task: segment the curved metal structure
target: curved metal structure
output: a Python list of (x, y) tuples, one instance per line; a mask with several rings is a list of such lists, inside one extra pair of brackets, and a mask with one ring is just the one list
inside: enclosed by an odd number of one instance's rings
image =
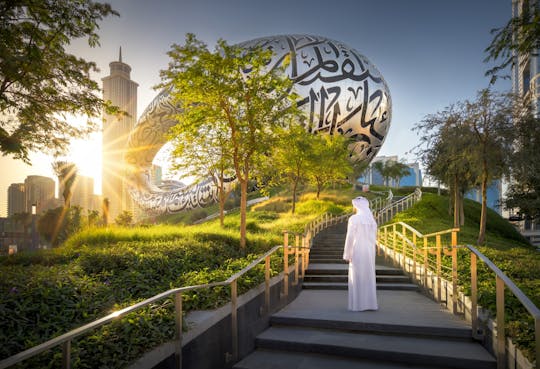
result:
[[(362, 55), (355, 50), (340, 42), (318, 36), (302, 35), (283, 35), (260, 38), (242, 43), (238, 46), (248, 49), (259, 46), (263, 48), (272, 50), (274, 54), (269, 67), (279, 66), (287, 55), (291, 55), (291, 62), (286, 72), (295, 83), (294, 87), (300, 98), (298, 105), (304, 109), (309, 117), (306, 126), (307, 132), (339, 133), (352, 139), (351, 150), (351, 159), (370, 161), (376, 154), (383, 143), (390, 126), (391, 118), (391, 100), (388, 87), (379, 71)], [(217, 189), (212, 180), (186, 187), (162, 189), (151, 183), (150, 170), (153, 158), (166, 142), (165, 135), (172, 126), (176, 123), (172, 117), (177, 108), (172, 104), (168, 90), (163, 90), (149, 105), (130, 134), (126, 162), (131, 165), (132, 173), (127, 181), (131, 184), (130, 192), (135, 201), (146, 210), (155, 213), (175, 212), (207, 204), (217, 199)]]

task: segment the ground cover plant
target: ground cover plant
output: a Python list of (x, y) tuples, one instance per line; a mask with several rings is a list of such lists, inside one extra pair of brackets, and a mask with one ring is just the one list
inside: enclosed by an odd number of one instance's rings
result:
[[(540, 253), (524, 239), (514, 226), (493, 211), (489, 209), (487, 221), (486, 245), (476, 247), (499, 267), (536, 305), (540, 307)], [(451, 228), (453, 227), (453, 218), (448, 213), (448, 197), (424, 192), (422, 200), (410, 209), (397, 215), (391, 222), (401, 221), (410, 225), (425, 234)], [(507, 333), (530, 360), (534, 360), (534, 321), (516, 298), (506, 289), (505, 299), (506, 307), (505, 314), (507, 325)], [(458, 240), (459, 245), (467, 244), (475, 245), (477, 237), (480, 218), (480, 203), (466, 199), (464, 203), (465, 223), (460, 229)], [(478, 272), (479, 304), (490, 311), (493, 315), (496, 310), (495, 299), (495, 274), (488, 269), (482, 262), (478, 261)], [(470, 295), (470, 253), (464, 249), (460, 249), (458, 254), (459, 262), (459, 273), (458, 277), (460, 286), (466, 294)], [(444, 259), (449, 263), (449, 258)]]
[[(248, 213), (248, 235), (246, 252), (241, 252), (239, 246), (239, 215), (234, 210), (226, 217), (224, 227), (219, 227), (219, 219), (196, 226), (172, 225), (159, 225), (124, 228), (120, 227), (92, 228), (79, 232), (58, 248), (0, 257), (0, 316), (7, 317), (0, 320), (0, 359), (8, 357), (112, 312), (174, 287), (202, 284), (226, 279), (273, 246), (282, 244), (282, 231), (302, 232), (306, 223), (326, 212), (337, 214), (351, 212), (350, 199), (358, 194), (349, 187), (326, 192), (317, 201), (314, 194), (306, 193), (301, 197), (296, 214), (290, 214), (286, 206), (280, 211), (269, 211), (264, 203)], [(124, 367), (146, 351), (174, 337), (173, 304), (171, 299), (166, 299), (147, 308), (131, 314), (72, 342), (72, 355), (74, 368)], [(213, 309), (229, 301), (229, 288), (217, 288), (184, 295), (184, 310)], [(58, 348), (26, 361), (20, 367), (56, 368), (60, 366), (61, 353)], [(240, 294), (264, 281), (262, 266), (238, 281)], [(282, 270), (282, 260), (279, 255), (271, 259), (273, 275)], [(268, 202), (290, 202), (290, 197), (284, 192)]]

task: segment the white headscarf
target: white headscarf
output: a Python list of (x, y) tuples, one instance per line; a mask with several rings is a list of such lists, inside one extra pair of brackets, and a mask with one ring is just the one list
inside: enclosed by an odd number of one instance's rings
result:
[(369, 201), (365, 198), (360, 196), (352, 200), (352, 205), (357, 211), (355, 215), (357, 217), (360, 219), (360, 223), (367, 224), (376, 224), (376, 223), (369, 206)]

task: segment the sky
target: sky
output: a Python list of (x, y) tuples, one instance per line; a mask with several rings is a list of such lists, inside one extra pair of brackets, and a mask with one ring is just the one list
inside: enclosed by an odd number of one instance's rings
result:
[[(212, 48), (220, 37), (231, 44), (265, 36), (284, 34), (309, 34), (323, 36), (343, 42), (365, 56), (378, 68), (389, 86), (393, 106), (391, 128), (378, 155), (395, 155), (409, 162), (417, 161), (412, 149), (418, 144), (418, 133), (410, 130), (427, 115), (438, 111), (455, 102), (474, 98), (479, 90), (487, 87), (489, 79), (483, 75), (490, 65), (483, 62), (486, 55), (484, 51), (492, 39), (490, 30), (504, 25), (511, 16), (511, 0), (337, 0), (331, 1), (309, 0), (154, 0), (111, 0), (109, 4), (120, 13), (120, 17), (109, 17), (100, 23), (100, 48), (89, 48), (86, 40), (74, 40), (67, 50), (73, 54), (96, 62), (101, 71), (91, 76), (98, 81), (109, 73), (109, 63), (118, 59), (118, 51), (121, 46), (123, 61), (132, 67), (131, 79), (138, 83), (138, 116), (158, 93), (153, 87), (160, 82), (159, 71), (167, 68), (168, 58), (166, 54), (172, 44), (184, 42), (186, 33), (193, 33)], [(31, 167), (8, 157), (0, 157), (0, 217), (7, 214), (7, 189), (11, 183), (23, 182), (27, 175), (46, 175), (54, 178), (51, 168), (52, 158), (42, 154), (34, 154)], [(95, 193), (101, 194), (100, 154), (101, 150), (101, 133), (95, 133), (89, 140), (72, 142), (71, 152), (66, 158), (78, 164), (80, 174), (95, 177), (96, 183)], [(510, 81), (500, 81), (494, 87), (501, 91), (510, 89)]]

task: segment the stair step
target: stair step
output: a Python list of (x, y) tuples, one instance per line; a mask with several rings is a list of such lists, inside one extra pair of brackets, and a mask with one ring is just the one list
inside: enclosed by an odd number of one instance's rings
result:
[[(303, 289), (323, 289), (344, 290), (348, 290), (348, 283), (340, 282), (304, 282), (302, 285)], [(416, 284), (408, 283), (377, 283), (377, 290), (399, 290), (416, 291), (420, 288)]]
[[(397, 363), (377, 361), (366, 359), (344, 358), (328, 355), (312, 353), (284, 352), (263, 349), (255, 351), (234, 366), (235, 369), (330, 369), (349, 369), (353, 368), (362, 369), (403, 369), (410, 368), (410, 365)], [(448, 367), (429, 365), (431, 366), (414, 366), (418, 369), (449, 369)]]
[[(309, 267), (305, 270), (307, 275), (317, 275), (321, 274), (330, 275), (348, 275), (348, 266), (349, 265), (345, 264), (310, 263)], [(403, 275), (403, 271), (401, 269), (377, 265), (376, 268), (376, 275)]]
[(372, 334), (398, 335), (402, 336), (427, 337), (437, 338), (438, 337), (450, 338), (471, 341), (472, 337), (472, 330), (468, 327), (445, 327), (429, 325), (412, 325), (405, 322), (399, 324), (384, 322), (356, 321), (344, 320), (340, 320), (334, 316), (315, 317), (307, 315), (302, 316), (290, 315), (277, 315), (271, 316), (270, 321), (271, 326), (307, 327), (321, 329), (329, 329), (352, 332), (364, 332)]
[(411, 365), (428, 365), (432, 363), (445, 363), (455, 368), (496, 369), (496, 361), (479, 343), (440, 338), (435, 339), (407, 336), (394, 336), (331, 330), (294, 327), (271, 327), (256, 338), (256, 347), (265, 349), (337, 355), (346, 357), (365, 358), (376, 361), (381, 360), (404, 363)]
[[(304, 277), (304, 282), (348, 282), (348, 275), (326, 274), (315, 274), (313, 275), (309, 274)], [(403, 275), (377, 275), (376, 278), (377, 283), (410, 283), (410, 277)]]
[[(313, 262), (319, 263), (334, 264), (348, 264), (346, 260), (335, 258), (315, 258), (317, 259), (313, 259)], [(310, 257), (310, 263), (312, 259)]]

